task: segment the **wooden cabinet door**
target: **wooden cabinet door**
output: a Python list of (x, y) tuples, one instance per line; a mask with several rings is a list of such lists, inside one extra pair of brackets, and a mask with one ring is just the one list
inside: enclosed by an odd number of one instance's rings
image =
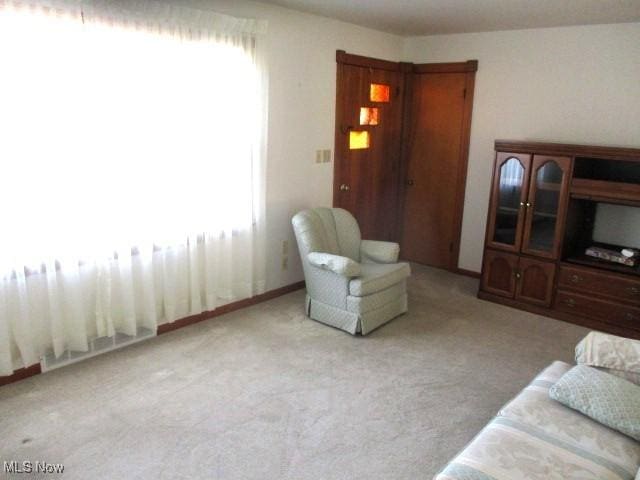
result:
[(571, 162), (570, 157), (555, 157), (534, 155), (531, 170), (528, 196), (526, 204), (526, 212), (521, 252), (532, 255), (554, 259), (558, 257), (561, 240), (561, 226), (564, 222)]
[(515, 299), (538, 305), (547, 306), (551, 305), (556, 267), (554, 263), (532, 259), (525, 257), (520, 257), (518, 268), (516, 275), (517, 277)]
[[(398, 64), (378, 61), (386, 68), (376, 68), (338, 63), (336, 102), (335, 158), (334, 173), (334, 206), (343, 208), (351, 212), (358, 221), (363, 239), (396, 240), (397, 203), (403, 104), (403, 75)], [(371, 84), (388, 87), (388, 100), (372, 101)], [(352, 141), (359, 135), (362, 143)], [(397, 71), (389, 70), (395, 64)], [(376, 110), (360, 111), (367, 108)]]
[(490, 250), (485, 250), (481, 282), (481, 289), (489, 293), (510, 298), (514, 298), (516, 290), (516, 276), (519, 258), (517, 255)]
[(486, 245), (497, 249), (519, 253), (521, 245), (530, 168), (531, 164), (531, 154), (497, 152), (494, 170), (491, 197), (489, 209)]

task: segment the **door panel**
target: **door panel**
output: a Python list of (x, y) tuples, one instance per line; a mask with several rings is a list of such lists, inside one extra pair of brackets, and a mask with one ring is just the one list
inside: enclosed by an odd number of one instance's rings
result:
[(549, 258), (557, 258), (561, 239), (559, 226), (564, 219), (571, 161), (569, 157), (551, 157), (535, 155), (532, 163), (530, 184), (526, 209), (526, 216), (523, 240), (522, 251), (529, 254)]
[(466, 158), (462, 155), (464, 143), (465, 93), (467, 73), (424, 73), (412, 75), (412, 94), (408, 130), (408, 162), (404, 190), (402, 241), (402, 256), (408, 260), (443, 268), (455, 268), (457, 260), (454, 245), (458, 239), (457, 211), (462, 208), (458, 203), (460, 184), (460, 175), (466, 175)]
[(525, 217), (525, 206), (527, 197), (528, 177), (531, 165), (531, 155), (526, 154), (499, 152), (496, 157), (494, 172), (486, 242), (492, 247), (508, 251), (519, 252), (522, 239), (522, 233)]
[[(364, 239), (394, 240), (396, 231), (397, 192), (403, 103), (402, 72), (343, 64), (338, 64), (337, 92), (334, 194), (334, 205), (349, 210), (358, 221)], [(369, 148), (350, 149), (350, 132), (367, 132), (369, 136)], [(389, 87), (389, 102), (372, 101), (370, 97), (371, 83)], [(364, 107), (377, 108), (377, 123), (364, 116), (361, 120), (360, 109)], [(376, 124), (360, 125), (362, 121)]]
[(536, 260), (524, 257), (520, 257), (517, 279), (518, 278), (515, 298), (530, 303), (545, 306), (550, 306), (552, 301), (553, 285), (555, 275), (556, 267), (554, 263)]
[(487, 292), (506, 297), (511, 298), (515, 297), (516, 285), (516, 273), (518, 266), (519, 257), (517, 255), (490, 250), (485, 250), (481, 282), (481, 289)]

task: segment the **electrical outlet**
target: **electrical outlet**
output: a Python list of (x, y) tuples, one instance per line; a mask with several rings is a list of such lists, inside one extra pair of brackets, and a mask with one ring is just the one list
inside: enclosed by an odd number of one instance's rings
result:
[(282, 253), (283, 255), (287, 255), (288, 253), (288, 240), (283, 240), (282, 243)]
[(316, 150), (315, 164), (316, 163), (322, 163), (323, 159), (323, 151), (321, 150)]
[(331, 149), (326, 149), (322, 151), (322, 161), (325, 163), (330, 163), (331, 161)]
[(283, 256), (282, 258), (281, 267), (283, 271), (287, 270), (288, 268), (288, 256)]

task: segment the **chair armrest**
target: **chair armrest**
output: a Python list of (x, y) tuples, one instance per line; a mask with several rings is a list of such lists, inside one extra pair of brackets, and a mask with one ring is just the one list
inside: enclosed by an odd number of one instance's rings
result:
[(640, 341), (598, 332), (590, 332), (584, 339), (579, 342), (575, 350), (576, 358), (576, 363), (597, 367), (626, 372), (632, 372), (640, 374)]
[(339, 275), (350, 277), (355, 277), (359, 276), (361, 272), (361, 268), (359, 263), (347, 257), (326, 253), (312, 252), (307, 255), (308, 262), (315, 267), (330, 271)]
[(380, 241), (366, 240), (362, 240), (360, 250), (361, 256), (363, 260), (369, 260), (378, 263), (397, 263), (400, 249), (398, 244), (393, 242)]

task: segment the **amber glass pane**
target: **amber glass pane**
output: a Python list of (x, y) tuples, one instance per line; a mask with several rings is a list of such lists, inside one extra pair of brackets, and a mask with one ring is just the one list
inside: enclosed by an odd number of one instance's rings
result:
[(349, 149), (364, 149), (369, 148), (370, 142), (370, 137), (368, 131), (350, 131), (349, 136)]
[(360, 125), (378, 125), (379, 117), (379, 109), (374, 107), (360, 107)]
[(524, 168), (517, 158), (512, 157), (501, 165), (499, 176), (499, 183), (498, 202), (493, 240), (495, 242), (511, 245), (515, 245), (518, 219), (520, 208), (520, 202), (523, 184)]
[(379, 102), (388, 103), (390, 98), (390, 88), (388, 85), (380, 84), (376, 84), (372, 83), (370, 86), (370, 101), (375, 102)]
[(551, 251), (553, 247), (559, 203), (560, 190), (563, 174), (562, 170), (555, 162), (549, 161), (537, 170), (536, 175), (535, 193), (531, 228), (530, 232), (528, 248), (533, 250), (542, 251)]

